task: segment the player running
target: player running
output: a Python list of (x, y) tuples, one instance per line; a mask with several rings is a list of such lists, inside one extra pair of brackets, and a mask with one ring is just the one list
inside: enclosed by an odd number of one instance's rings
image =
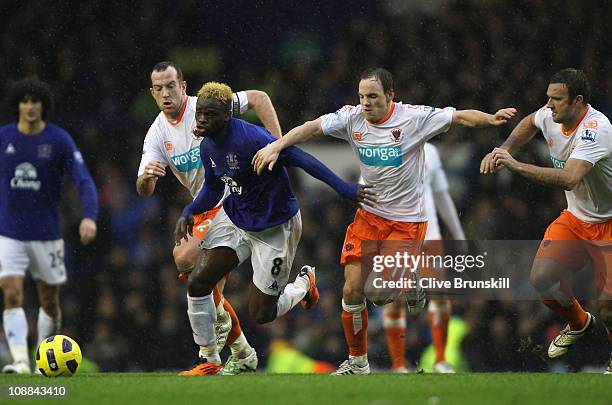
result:
[[(204, 169), (200, 160), (199, 149), (201, 138), (193, 134), (196, 125), (195, 118), (195, 106), (197, 97), (187, 96), (186, 85), (180, 67), (173, 62), (165, 61), (155, 65), (151, 74), (151, 93), (161, 111), (149, 129), (145, 138), (136, 187), (139, 195), (146, 197), (153, 194), (157, 180), (165, 175), (168, 165), (175, 176), (194, 198), (202, 188), (204, 181)], [(214, 291), (215, 304), (217, 308), (217, 318), (215, 323), (220, 351), (225, 344), (231, 348), (231, 355), (226, 363), (225, 373), (237, 373), (243, 369), (256, 369), (258, 361), (256, 351), (250, 346), (242, 332), (239, 321), (230, 303), (222, 294), (225, 280), (222, 280)], [(274, 108), (266, 93), (255, 90), (233, 93), (231, 114), (236, 115), (245, 113), (249, 108), (253, 108), (259, 118), (272, 134), (280, 136), (281, 130)], [(205, 236), (210, 223), (220, 208), (220, 206), (195, 217), (194, 235), (173, 250), (175, 263), (182, 279), (194, 268), (198, 252), (197, 245)]]
[(436, 135), (448, 131), (453, 124), (471, 127), (479, 127), (503, 125), (515, 115), (515, 109), (501, 109), (493, 115), (476, 110), (456, 110), (450, 107), (442, 109), (426, 106), (415, 106), (393, 101), (394, 93), (392, 74), (381, 68), (370, 68), (362, 73), (359, 83), (360, 106), (346, 106), (333, 113), (324, 115), (291, 130), (288, 134), (259, 151), (252, 161), (259, 174), (267, 167), (272, 170), (283, 149), (323, 134), (343, 139), (349, 142), (359, 160), (361, 174), (366, 183), (380, 196), (377, 206), (358, 209), (354, 221), (348, 228), (341, 256), (341, 264), (345, 266), (342, 308), (342, 322), (349, 349), (349, 359), (341, 364), (335, 374), (370, 374), (370, 369), (367, 357), (367, 327), (368, 319), (361, 267), (362, 241), (381, 240), (418, 241), (410, 244), (414, 255), (425, 235), (427, 217), (424, 200), (424, 143)]
[(301, 233), (301, 217), (297, 201), (292, 192), (286, 168), (290, 166), (300, 167), (312, 176), (325, 182), (343, 197), (361, 203), (374, 204), (375, 198), (366, 186), (345, 183), (317, 160), (296, 148), (291, 148), (280, 155), (277, 168), (260, 176), (256, 175), (251, 166), (251, 161), (258, 149), (275, 140), (265, 129), (231, 117), (232, 90), (225, 84), (207, 83), (199, 90), (196, 108), (197, 129), (205, 137), (200, 146), (201, 157), (205, 170), (205, 185), (193, 202), (186, 207), (176, 226), (175, 237), (178, 245), (192, 231), (193, 215), (212, 209), (222, 199), (226, 184), (230, 192), (201, 245), (203, 251), (196, 267), (188, 279), (188, 312), (195, 343), (200, 346), (199, 367), (212, 370), (221, 368), (213, 322), (216, 315), (212, 295), (214, 285), (247, 258), (251, 257), (253, 277), (249, 293), (249, 311), (258, 323), (267, 323), (285, 314), (299, 302), (308, 310), (318, 302), (318, 293), (315, 281), (315, 268), (304, 265), (293, 283), (287, 283)]
[[(465, 235), (454, 204), (448, 189), (448, 182), (436, 147), (430, 143), (426, 143), (424, 147), (425, 155), (425, 176), (424, 187), (425, 209), (428, 219), (423, 252), (427, 255), (444, 255), (441, 232), (438, 222), (438, 212), (454, 240), (465, 240)], [(383, 327), (385, 331), (387, 346), (392, 362), (392, 372), (405, 373), (410, 372), (406, 365), (406, 346), (404, 337), (406, 332), (406, 309), (400, 300), (387, 304), (384, 308)], [(428, 321), (432, 336), (432, 341), (435, 351), (435, 362), (433, 366), (433, 373), (455, 373), (452, 365), (446, 361), (445, 354), (448, 330), (448, 325), (451, 313), (451, 301), (447, 299), (431, 299), (428, 306)], [(433, 278), (432, 268), (421, 269), (421, 276), (426, 275)]]
[(28, 269), (36, 283), (40, 305), (37, 324), (38, 342), (58, 332), (61, 324), (60, 287), (67, 279), (64, 261), (64, 243), (61, 232), (60, 219), (61, 196), (64, 186), (64, 175), (68, 173), (79, 194), (83, 208), (83, 217), (79, 226), (80, 242), (85, 245), (90, 243), (96, 238), (97, 228), (98, 201), (95, 185), (79, 151), (70, 135), (63, 129), (48, 122), (52, 108), (52, 95), (48, 85), (35, 79), (26, 79), (13, 84), (9, 96), (9, 104), (19, 122), (0, 127), (0, 285), (3, 295), (3, 327), (14, 363), (3, 366), (3, 373), (31, 373), (27, 343), (28, 325), (23, 307), (24, 297), (23, 291), (25, 274)]
[[(532, 181), (552, 186), (561, 187), (565, 190), (568, 207), (547, 229), (531, 269), (531, 280), (546, 306), (569, 323), (551, 343), (548, 350), (548, 356), (553, 359), (563, 356), (575, 342), (594, 326), (594, 318), (592, 314), (584, 310), (573, 294), (565, 287), (563, 280), (566, 275), (581, 269), (589, 256), (593, 259), (596, 269), (598, 286), (602, 291), (598, 304), (600, 316), (607, 327), (609, 336), (612, 342), (612, 278), (609, 270), (612, 266), (612, 256), (610, 252), (612, 237), (612, 127), (608, 118), (589, 104), (590, 85), (583, 71), (569, 68), (555, 73), (550, 80), (547, 92), (548, 102), (544, 107), (522, 119), (503, 144), (491, 152), (481, 161), (481, 173), (493, 173), (502, 166)], [(514, 159), (511, 154), (530, 141), (541, 130), (549, 146), (553, 168), (545, 168), (520, 162)], [(612, 355), (607, 370), (612, 373)], [(567, 241), (590, 241), (581, 243)]]

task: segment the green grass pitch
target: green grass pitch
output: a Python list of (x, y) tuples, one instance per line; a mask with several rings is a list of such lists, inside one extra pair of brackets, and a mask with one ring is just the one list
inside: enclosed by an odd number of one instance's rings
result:
[(31, 402), (7, 397), (8, 386), (62, 385), (68, 388), (69, 394), (67, 398), (35, 401), (46, 404), (128, 404), (143, 405), (166, 404), (284, 404), (290, 405), (355, 404), (387, 405), (398, 404), (422, 404), (433, 405), (456, 404), (592, 404), (612, 404), (612, 376), (597, 374), (476, 373), (449, 375), (419, 374), (398, 375), (392, 374), (375, 374), (367, 376), (353, 376), (335, 377), (324, 375), (280, 375), (260, 373), (228, 377), (179, 377), (172, 373), (81, 373), (72, 378), (47, 379), (41, 376), (0, 375), (0, 402), (4, 404)]

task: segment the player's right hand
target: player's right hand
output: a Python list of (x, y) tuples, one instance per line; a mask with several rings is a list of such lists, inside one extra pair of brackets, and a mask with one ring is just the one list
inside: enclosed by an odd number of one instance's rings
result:
[(150, 161), (145, 167), (143, 178), (148, 181), (161, 177), (165, 176), (165, 167), (158, 161)]
[(177, 221), (174, 233), (176, 247), (181, 244), (181, 240), (183, 239), (187, 242), (189, 236), (193, 237), (193, 232), (194, 220), (192, 215), (187, 218), (180, 217)]
[(366, 205), (371, 207), (375, 207), (378, 202), (378, 194), (372, 190), (373, 186), (371, 185), (366, 185), (358, 184), (357, 191), (356, 200), (357, 204), (361, 206)]
[(254, 172), (255, 170), (259, 176), (267, 166), (270, 171), (272, 170), (275, 164), (278, 159), (280, 153), (280, 149), (276, 146), (276, 142), (272, 142), (261, 149), (256, 153), (252, 160), (252, 164), (254, 167)]
[(491, 173), (495, 173), (500, 168), (496, 168), (494, 158), (493, 152), (489, 152), (482, 160), (480, 166), (480, 173), (483, 174)]

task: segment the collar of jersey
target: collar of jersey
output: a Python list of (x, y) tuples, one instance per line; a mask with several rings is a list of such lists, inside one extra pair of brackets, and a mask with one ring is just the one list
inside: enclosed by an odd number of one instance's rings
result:
[(385, 116), (383, 117), (379, 120), (371, 124), (376, 125), (381, 125), (388, 121), (392, 115), (395, 109), (395, 102), (392, 102), (391, 107)]
[(590, 109), (590, 105), (587, 105), (587, 107), (585, 111), (577, 123), (576, 123), (574, 127), (569, 130), (564, 129), (562, 123), (561, 126), (561, 130), (564, 136), (566, 137), (570, 137), (574, 132), (580, 124), (583, 121)]
[(185, 112), (188, 100), (188, 96), (186, 96), (182, 105), (181, 110), (176, 120), (173, 121), (167, 120), (170, 125), (174, 126), (178, 125), (181, 121)]

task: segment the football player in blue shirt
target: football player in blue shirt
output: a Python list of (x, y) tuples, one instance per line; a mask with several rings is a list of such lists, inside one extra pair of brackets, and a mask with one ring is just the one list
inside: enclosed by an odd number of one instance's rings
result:
[(312, 176), (327, 183), (341, 196), (361, 204), (375, 205), (376, 197), (367, 186), (345, 183), (319, 161), (295, 147), (286, 149), (279, 158), (280, 165), (258, 177), (250, 162), (258, 150), (276, 139), (265, 129), (231, 117), (232, 92), (228, 85), (211, 82), (200, 88), (196, 107), (197, 133), (204, 138), (200, 145), (200, 154), (205, 170), (205, 184), (196, 199), (186, 207), (176, 225), (175, 236), (177, 245), (192, 232), (193, 215), (212, 209), (224, 196), (226, 188), (229, 192), (220, 211), (214, 219), (206, 237), (201, 244), (203, 251), (196, 267), (188, 279), (188, 312), (195, 343), (200, 346), (199, 360), (195, 367), (181, 375), (200, 375), (199, 369), (221, 369), (214, 328), (215, 308), (211, 291), (219, 280), (250, 256), (253, 268), (253, 278), (249, 293), (249, 311), (258, 323), (267, 323), (286, 313), (301, 300), (304, 309), (311, 309), (318, 301), (318, 292), (315, 283), (315, 269), (304, 265), (293, 283), (287, 283), (301, 233), (301, 218), (297, 200), (293, 195), (286, 167), (291, 166), (300, 167)]
[(50, 90), (46, 84), (35, 79), (25, 79), (14, 84), (9, 95), (9, 108), (14, 108), (19, 122), (0, 127), (0, 285), (3, 295), (3, 326), (13, 361), (1, 370), (6, 373), (31, 373), (27, 344), (28, 325), (23, 307), (23, 289), (25, 273), (29, 270), (36, 283), (40, 305), (37, 325), (39, 342), (58, 331), (61, 320), (59, 299), (60, 287), (66, 280), (66, 271), (64, 263), (64, 246), (60, 226), (60, 206), (64, 175), (68, 172), (80, 196), (83, 207), (83, 218), (79, 227), (81, 242), (86, 245), (94, 240), (97, 230), (98, 199), (94, 183), (73, 140), (65, 130), (47, 122), (52, 108), (52, 98)]

